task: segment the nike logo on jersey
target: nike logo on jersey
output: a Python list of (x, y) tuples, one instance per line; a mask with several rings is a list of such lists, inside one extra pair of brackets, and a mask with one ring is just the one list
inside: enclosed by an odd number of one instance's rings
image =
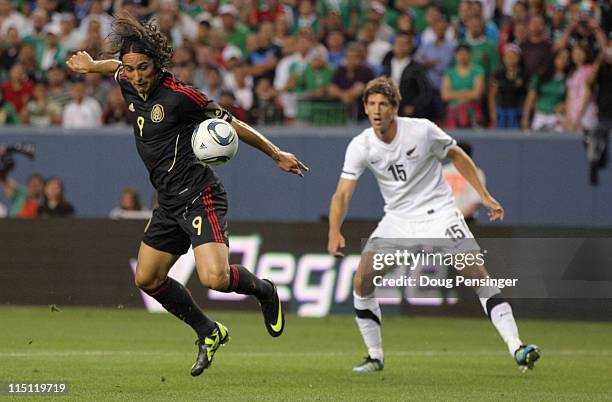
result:
[(375, 161), (370, 161), (371, 164), (376, 164), (381, 161), (379, 160), (373, 160)]
[(135, 112), (135, 108), (133, 103), (130, 103), (129, 107), (128, 108), (129, 111), (134, 112)]
[(415, 147), (411, 149), (406, 152), (406, 156), (409, 157), (413, 154), (416, 149), (416, 145)]

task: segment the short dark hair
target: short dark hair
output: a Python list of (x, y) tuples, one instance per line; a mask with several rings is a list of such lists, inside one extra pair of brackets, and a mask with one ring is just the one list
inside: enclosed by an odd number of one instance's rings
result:
[(362, 97), (363, 103), (366, 103), (370, 95), (379, 94), (383, 95), (388, 99), (392, 106), (398, 107), (401, 99), (401, 96), (397, 84), (390, 77), (385, 76), (369, 81), (365, 89)]

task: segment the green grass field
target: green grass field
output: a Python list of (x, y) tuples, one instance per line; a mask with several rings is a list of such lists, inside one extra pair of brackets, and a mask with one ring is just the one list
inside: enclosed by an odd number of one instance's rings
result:
[(259, 313), (215, 312), (211, 316), (227, 325), (232, 333), (232, 341), (217, 353), (213, 366), (197, 379), (188, 374), (196, 352), (192, 331), (172, 316), (164, 314), (151, 314), (138, 310), (63, 308), (57, 313), (41, 307), (5, 307), (0, 307), (0, 381), (32, 382), (63, 381), (70, 383), (69, 395), (54, 400), (144, 400), (232, 400), (496, 400), (612, 400), (612, 323), (593, 323), (525, 320), (519, 323), (523, 340), (537, 343), (543, 349), (543, 357), (534, 371), (522, 374), (508, 355), (504, 344), (486, 319), (468, 319), (401, 317), (386, 317), (383, 322), (386, 365), (384, 373), (354, 374), (350, 370), (365, 354), (352, 316), (335, 316), (319, 319), (289, 316), (285, 334), (276, 340), (268, 336)]

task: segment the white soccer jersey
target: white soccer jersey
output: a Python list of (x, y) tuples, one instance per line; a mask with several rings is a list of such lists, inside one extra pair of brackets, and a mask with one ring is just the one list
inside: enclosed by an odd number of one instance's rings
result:
[(352, 140), (347, 149), (341, 177), (344, 179), (357, 180), (366, 168), (370, 169), (376, 178), (385, 202), (385, 211), (409, 220), (423, 219), (436, 212), (447, 211), (454, 211), (456, 207), (450, 187), (443, 178), (441, 161), (445, 158), (449, 149), (457, 142), (428, 119), (422, 119), (397, 117), (398, 128), (396, 136), (390, 144), (386, 144), (377, 137), (372, 128), (366, 129)]

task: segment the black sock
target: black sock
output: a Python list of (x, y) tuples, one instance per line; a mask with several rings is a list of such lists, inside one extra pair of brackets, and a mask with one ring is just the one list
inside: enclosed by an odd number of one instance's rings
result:
[(254, 295), (261, 300), (266, 300), (272, 296), (273, 289), (269, 282), (260, 279), (243, 266), (239, 265), (230, 265), (229, 281), (229, 285), (226, 292), (233, 292), (248, 295)]
[(156, 300), (168, 311), (192, 327), (195, 331), (200, 339), (202, 339), (213, 331), (215, 327), (215, 323), (208, 318), (202, 311), (193, 299), (188, 289), (174, 279), (167, 277), (163, 283), (155, 289), (141, 289)]

